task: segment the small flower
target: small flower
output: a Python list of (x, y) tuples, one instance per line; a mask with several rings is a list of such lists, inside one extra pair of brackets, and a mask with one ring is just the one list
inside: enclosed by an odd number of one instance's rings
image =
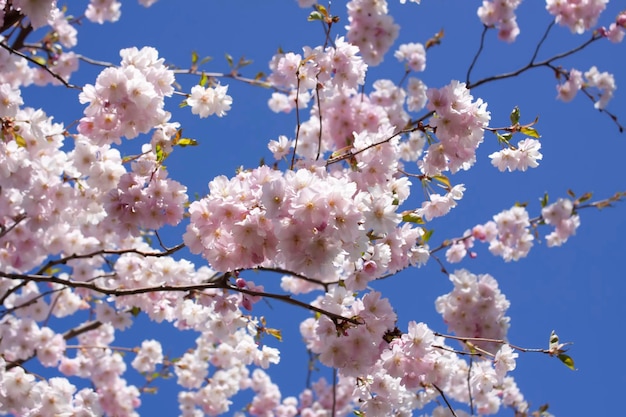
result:
[(229, 86), (224, 86), (218, 85), (213, 88), (205, 88), (199, 85), (195, 85), (191, 90), (191, 94), (186, 103), (191, 107), (192, 114), (198, 114), (201, 118), (205, 118), (215, 113), (219, 117), (223, 116), (230, 110), (232, 102), (232, 97), (226, 94)]

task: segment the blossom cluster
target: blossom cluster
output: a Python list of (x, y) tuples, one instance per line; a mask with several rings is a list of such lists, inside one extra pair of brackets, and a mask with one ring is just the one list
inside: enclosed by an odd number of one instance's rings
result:
[(349, 41), (358, 47), (366, 63), (370, 65), (377, 65), (382, 61), (385, 54), (391, 46), (397, 37), (399, 32), (399, 27), (388, 13), (388, 6), (386, 0), (351, 0), (347, 5), (349, 25), (347, 27), (347, 36)]
[(449, 170), (454, 173), (461, 169), (466, 170), (470, 168), (475, 161), (475, 153), (478, 146), (483, 140), (484, 130), (490, 119), (490, 113), (486, 110), (487, 104), (480, 98), (475, 101), (464, 83), (453, 80), (450, 84), (440, 89), (430, 88), (427, 92), (428, 99), (427, 108), (435, 113), (429, 120), (429, 125), (434, 128), (440, 142), (429, 147), (423, 162), (422, 168), (423, 172), (429, 175), (436, 175), (444, 171)]
[[(129, 378), (143, 376), (150, 384), (158, 377), (174, 377), (179, 386), (180, 414), (185, 417), (231, 413), (238, 392), (249, 389), (254, 396), (244, 411), (252, 416), (346, 416), (358, 409), (369, 416), (409, 415), (444, 395), (488, 415), (507, 405), (526, 415), (528, 407), (511, 375), (518, 354), (505, 342), (509, 323), (507, 301), (494, 278), (461, 270), (449, 275), (455, 289), (437, 299), (435, 307), (455, 336), (439, 336), (425, 324), (410, 321), (404, 333), (390, 301), (369, 287), (377, 280), (430, 259), (427, 229), (417, 225), (448, 214), (464, 196), (465, 185), (452, 185), (441, 173), (470, 169), (490, 119), (485, 101), (473, 97), (465, 84), (455, 80), (442, 88), (430, 88), (408, 73), (426, 70), (426, 46), (415, 42), (401, 44), (393, 54), (406, 69), (402, 83), (378, 78), (365, 87), (367, 68), (381, 63), (399, 33), (385, 0), (349, 0), (347, 34), (297, 53), (281, 51), (272, 58), (267, 82), (274, 90), (268, 106), (277, 113), (310, 107), (309, 120), (299, 120), (294, 139), (282, 134), (268, 146), (278, 162), (292, 153), (290, 169), (279, 171), (279, 164), (240, 170), (232, 179), (222, 175), (209, 182), (209, 194), (188, 205), (187, 188), (170, 177), (163, 162), (180, 142), (181, 127), (165, 109), (166, 100), (180, 87), (154, 47), (122, 49), (120, 67), (108, 66), (80, 93), (80, 102), (87, 105), (76, 131), (55, 122), (42, 111), (25, 107), (21, 86), (66, 84), (78, 67), (79, 55), (67, 50), (77, 45), (77, 22), (53, 1), (0, 1), (0, 19), (18, 19), (5, 34), (30, 36), (30, 29), (51, 28), (38, 48), (26, 43), (31, 59), (7, 50), (10, 42), (18, 53), (24, 45), (1, 38), (7, 48), (0, 49), (0, 346), (0, 413), (18, 416), (63, 415), (136, 417), (144, 388)], [(280, 333), (253, 315), (255, 305), (266, 294), (316, 311), (299, 326), (306, 345), (321, 363), (338, 371), (332, 383), (320, 378), (297, 397), (284, 397), (265, 369), (280, 361), (281, 352), (270, 344)], [(515, 207), (474, 228), (452, 244), (445, 255), (449, 263), (461, 261), (478, 239), (507, 261), (525, 257), (533, 243), (530, 220), (524, 207)], [(159, 340), (149, 338), (130, 348), (113, 345), (117, 333), (132, 328), (138, 315), (195, 335), (195, 344), (173, 359)], [(200, 84), (181, 94), (193, 114), (225, 116), (233, 103), (226, 84)], [(547, 3), (558, 22), (579, 33), (593, 26), (607, 1), (573, 0)], [(581, 223), (571, 200), (560, 200), (543, 208), (540, 219), (555, 229), (546, 238), (549, 247), (563, 244)], [(580, 88), (594, 87), (601, 91), (596, 107), (603, 110), (616, 89), (613, 77), (592, 67), (585, 75), (572, 68), (558, 95), (569, 101)], [(484, 24), (497, 27), (501, 38), (512, 42), (519, 32), (514, 12), (521, 0), (485, 1), (477, 13)], [(541, 160), (539, 141), (527, 139), (489, 156), (500, 170), (527, 170)], [(98, 24), (120, 19), (120, 0), (90, 0), (83, 17)], [(246, 278), (246, 269), (269, 269), (285, 274), (280, 287), (289, 295), (265, 293), (265, 287)], [(439, 180), (446, 193), (429, 193), (418, 209), (399, 210), (408, 201), (413, 177), (425, 184)], [(188, 215), (184, 244), (166, 250), (158, 230), (178, 224)], [(44, 367), (57, 369), (61, 376), (39, 381), (25, 369), (35, 360)], [(622, 39), (626, 16), (623, 12), (612, 26), (598, 32), (614, 42)], [(123, 156), (117, 145), (146, 133), (139, 155)], [(173, 254), (183, 247), (203, 256), (210, 266), (197, 267)], [(469, 360), (445, 342), (457, 336), (481, 356)], [(308, 306), (291, 296), (324, 289)], [(72, 327), (63, 334), (52, 327), (65, 318)], [(411, 174), (404, 164), (410, 160), (422, 174)], [(449, 415), (447, 408), (435, 407), (433, 417)], [(297, 0), (302, 7), (314, 6), (315, 1)], [(157, 0), (139, 0), (146, 8)], [(412, 117), (426, 107), (430, 114)], [(240, 80), (235, 72), (224, 76)]]
[[(337, 279), (340, 270), (345, 264), (362, 265), (364, 252), (371, 265), (376, 265), (376, 272), (368, 279), (373, 279), (391, 268), (396, 270), (418, 261), (420, 251), (417, 247), (420, 236), (417, 228), (397, 227), (401, 221), (392, 193), (386, 194), (383, 188), (375, 188), (367, 192), (360, 189), (354, 181), (332, 177), (323, 169), (302, 169), (284, 173), (264, 167), (242, 172), (234, 178), (218, 177), (209, 184), (210, 195), (191, 204), (189, 210), (191, 222), (183, 239), (192, 252), (202, 254), (216, 270), (225, 271), (261, 266), (281, 268), (313, 278), (329, 280)], [(372, 233), (380, 237), (381, 242), (374, 242), (367, 236)], [(397, 193), (395, 199), (403, 200), (409, 195)], [(362, 224), (369, 224), (367, 230)]]
[(400, 62), (405, 61), (407, 62), (407, 66), (413, 71), (419, 72), (420, 71), (424, 71), (426, 67), (426, 51), (423, 45), (419, 43), (409, 43), (400, 45), (398, 49), (394, 54), (394, 55)]
[(498, 168), (501, 172), (505, 170), (512, 171), (516, 170), (525, 171), (529, 168), (534, 168), (538, 166), (538, 160), (542, 160), (543, 156), (539, 151), (541, 144), (538, 140), (528, 138), (520, 141), (516, 147), (507, 147), (499, 151), (493, 153), (488, 156), (492, 161), (492, 165)]
[(326, 89), (344, 91), (348, 94), (356, 91), (358, 87), (364, 83), (367, 66), (359, 54), (359, 48), (339, 37), (334, 43), (333, 47), (304, 48), (302, 55), (291, 52), (275, 54), (270, 62), (270, 68), (271, 72), (267, 80), (275, 86), (291, 89), (290, 95), (278, 92), (273, 93), (269, 103), (271, 109), (276, 112), (287, 112), (293, 109), (296, 104), (297, 97), (297, 107), (305, 107), (312, 96), (308, 90), (316, 90), (319, 84), (323, 85)]
[(572, 201), (568, 199), (558, 199), (556, 202), (543, 208), (541, 214), (546, 224), (554, 226), (555, 230), (546, 236), (547, 246), (559, 246), (566, 242), (569, 237), (573, 235), (580, 224), (580, 219), (578, 215), (574, 214)]
[[(101, 24), (105, 22), (116, 22), (121, 17), (121, 2), (116, 0), (91, 0), (85, 12), (85, 16), (91, 21)], [(139, 3), (145, 7), (149, 7), (157, 1), (155, 0), (139, 0)]]
[(593, 106), (598, 109), (604, 109), (613, 96), (616, 86), (613, 75), (607, 72), (599, 72), (597, 67), (593, 66), (583, 74), (578, 69), (571, 69), (568, 74), (567, 79), (565, 82), (557, 86), (558, 98), (567, 102), (572, 100), (580, 89), (584, 89), (595, 88), (601, 91), (598, 99)]
[(546, 0), (546, 8), (548, 12), (556, 17), (556, 22), (563, 26), (567, 26), (573, 33), (581, 34), (595, 25), (599, 16), (606, 7), (608, 0)]
[(105, 68), (98, 76), (95, 85), (87, 84), (79, 96), (80, 102), (88, 105), (78, 127), (80, 133), (89, 137), (98, 144), (116, 143), (120, 145), (122, 136), (131, 139), (142, 133), (146, 133), (156, 126), (167, 122), (170, 116), (164, 109), (164, 98), (173, 94), (174, 73), (163, 64), (164, 60), (159, 58), (156, 49), (149, 47), (138, 49), (133, 47), (119, 51), (122, 58), (120, 67)]
[(107, 213), (117, 226), (124, 230), (137, 230), (137, 227), (145, 229), (158, 229), (166, 224), (175, 225), (182, 220), (184, 205), (187, 201), (186, 187), (174, 180), (167, 178), (167, 171), (161, 168), (157, 162), (155, 153), (150, 152), (152, 146), (145, 143), (142, 155), (132, 163), (132, 171), (122, 174), (116, 188), (108, 193), (105, 208)]
[[(438, 297), (435, 303), (437, 310), (442, 316), (450, 331), (462, 338), (480, 338), (496, 340), (505, 340), (509, 325), (510, 318), (505, 315), (510, 303), (500, 291), (496, 280), (488, 274), (478, 275), (473, 274), (463, 269), (453, 272), (449, 277), (455, 288), (451, 293)], [(499, 343), (488, 341), (472, 341), (468, 341), (483, 350), (495, 354), (499, 347)]]
[(513, 42), (519, 34), (520, 30), (516, 20), (515, 11), (520, 4), (522, 0), (516, 0), (494, 1), (484, 0), (482, 6), (480, 6), (477, 12), (479, 19), (487, 26), (494, 26), (498, 28), (498, 37), (502, 40), (509, 42)]
[(530, 231), (530, 222), (528, 213), (524, 207), (519, 206), (515, 206), (510, 209), (503, 211), (493, 216), (493, 221), (488, 222), (483, 225), (477, 225), (472, 230), (472, 237), (480, 241), (489, 243), (489, 250), (495, 255), (500, 256), (506, 261), (517, 260), (527, 255), (533, 244), (534, 238)]
[(232, 97), (226, 94), (228, 86), (224, 86), (218, 85), (214, 87), (207, 88), (197, 85), (191, 88), (190, 96), (186, 101), (191, 108), (193, 114), (197, 114), (202, 118), (208, 117), (210, 115), (215, 114), (219, 117), (224, 116), (231, 106), (232, 102)]

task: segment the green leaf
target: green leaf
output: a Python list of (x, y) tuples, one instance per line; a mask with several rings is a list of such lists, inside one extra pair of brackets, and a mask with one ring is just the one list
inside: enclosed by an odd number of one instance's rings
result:
[(130, 311), (131, 315), (133, 315), (133, 317), (137, 317), (140, 314), (141, 310), (140, 308), (135, 306), (136, 307), (132, 307), (132, 309)]
[(189, 105), (186, 100), (187, 99), (183, 100), (179, 105), (179, 108), (183, 108), (188, 106)]
[(277, 340), (282, 342), (282, 334), (280, 330), (278, 329), (269, 328), (265, 328), (265, 332), (271, 335), (277, 339)]
[(444, 175), (437, 175), (432, 177), (432, 179), (436, 181), (445, 185), (447, 189), (450, 189), (451, 188), (451, 184), (449, 178)]
[(227, 53), (226, 52), (225, 57), (226, 59), (230, 68), (234, 67), (233, 66), (233, 59), (231, 55)]
[(309, 15), (307, 19), (309, 21), (323, 21), (324, 19), (323, 15), (318, 11), (312, 11)]
[(503, 143), (508, 145), (512, 137), (512, 135), (511, 133), (501, 134), (497, 132), (496, 133), (497, 138), (500, 143)]
[(196, 65), (198, 61), (199, 57), (196, 51), (192, 51), (192, 57), (191, 59), (192, 65)]
[(573, 359), (569, 356), (563, 353), (562, 353), (557, 356), (566, 366), (572, 370), (576, 370)]
[(328, 15), (328, 12), (326, 8), (322, 5), (319, 5), (319, 4), (315, 6), (316, 10), (317, 10), (325, 17), (329, 16)]
[(205, 57), (199, 62), (199, 66), (200, 65), (204, 64), (212, 60), (212, 57), (208, 56), (206, 57)]
[(430, 239), (432, 236), (434, 232), (434, 229), (430, 229), (432, 230), (425, 230), (423, 235), (421, 239), (422, 239), (423, 243), (427, 243)]
[(190, 138), (180, 138), (178, 141), (177, 145), (182, 147), (191, 146), (197, 146), (198, 144), (199, 143), (195, 140)]
[(512, 111), (510, 115), (510, 119), (512, 124), (515, 125), (519, 123), (520, 117), (520, 111), (518, 107), (516, 106)]
[(558, 347), (559, 341), (559, 337), (555, 332), (554, 329), (551, 333), (549, 341), (549, 350), (557, 349)]
[(165, 158), (165, 154), (163, 151), (162, 147), (159, 145), (158, 146), (157, 144), (156, 149), (157, 162), (162, 162)]
[(541, 206), (542, 208), (547, 206), (549, 200), (548, 195), (547, 191), (541, 199)]
[(588, 200), (592, 197), (592, 193), (591, 192), (587, 192), (578, 198), (577, 200), (579, 203), (584, 202)]
[(203, 72), (200, 79), (198, 84), (203, 87), (207, 84), (208, 80), (208, 78), (204, 72)]
[(248, 60), (246, 59), (242, 56), (239, 60), (237, 66), (239, 68), (241, 68), (249, 65), (253, 63), (253, 61), (252, 60)]
[(421, 217), (417, 215), (413, 212), (406, 212), (402, 217), (402, 221), (409, 223), (420, 224), (425, 224), (425, 223)]
[(13, 133), (13, 135), (18, 146), (24, 148), (26, 148), (27, 144), (24, 138), (20, 135), (16, 133)]
[(520, 132), (530, 137), (537, 138), (541, 137), (540, 136), (538, 132), (534, 128), (530, 127), (522, 127), (520, 130)]
[(35, 56), (31, 57), (32, 60), (33, 61), (42, 66), (46, 66), (47, 62), (48, 61), (44, 58), (39, 56)]

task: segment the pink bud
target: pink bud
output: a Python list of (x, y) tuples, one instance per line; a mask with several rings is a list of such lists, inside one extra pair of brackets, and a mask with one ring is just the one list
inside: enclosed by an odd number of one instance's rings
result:
[(617, 17), (616, 21), (617, 25), (622, 26), (620, 27), (626, 28), (626, 11), (622, 11)]
[(377, 269), (377, 264), (373, 261), (369, 260), (364, 263), (363, 268), (364, 272), (368, 273), (369, 274), (373, 274)]
[(252, 310), (252, 304), (251, 299), (244, 295), (242, 299), (241, 305), (247, 310), (250, 311)]
[(483, 242), (486, 238), (486, 234), (484, 228), (484, 226), (480, 225), (476, 225), (472, 230), (472, 236), (477, 239)]

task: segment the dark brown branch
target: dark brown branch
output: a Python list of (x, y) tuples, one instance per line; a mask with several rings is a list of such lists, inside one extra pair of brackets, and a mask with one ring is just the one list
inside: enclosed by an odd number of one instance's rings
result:
[(547, 38), (549, 33), (557, 21), (553, 20), (551, 22), (546, 29), (542, 37), (538, 43), (536, 48), (530, 61), (531, 63), (534, 62), (538, 54), (541, 47)]
[(0, 42), (0, 46), (9, 52), (9, 53), (17, 55), (25, 59), (35, 65), (43, 69), (53, 77), (62, 83), (65, 87), (74, 89), (78, 89), (82, 90), (82, 87), (71, 84), (67, 81), (61, 76), (50, 69), (47, 65), (43, 64), (23, 53), (7, 45), (3, 42)]
[(100, 250), (85, 254), (74, 254), (55, 260), (51, 260), (41, 267), (35, 275), (41, 275), (50, 268), (57, 265), (63, 265), (72, 260), (81, 259), (89, 259), (97, 256), (116, 255), (130, 254), (130, 253), (139, 255), (143, 257), (162, 257), (169, 256), (174, 253), (185, 247), (186, 246), (182, 243), (171, 248), (167, 248), (162, 252), (145, 252), (134, 249), (108, 250)]
[(466, 76), (466, 85), (470, 85), (470, 81), (471, 73), (478, 60), (479, 57), (483, 50), (486, 34), (489, 30), (489, 26), (484, 25), (480, 40), (479, 47), (468, 69)]
[[(257, 270), (259, 271), (274, 272), (292, 276), (305, 281), (322, 286), (326, 292), (328, 290), (330, 285), (338, 283), (336, 282), (331, 282), (327, 283), (316, 279), (307, 277), (301, 274), (295, 273), (291, 271), (279, 268), (267, 267), (257, 267), (251, 270), (253, 271)], [(238, 272), (242, 272), (246, 270), (238, 270)]]
[(484, 78), (472, 84), (465, 86), (469, 89), (475, 88), (483, 84), (497, 80), (500, 80), (515, 77), (531, 69), (543, 66), (549, 67), (552, 62), (571, 55), (583, 49), (592, 43), (602, 38), (600, 35), (594, 34), (591, 38), (577, 47), (553, 56), (545, 60), (536, 63), (532, 61), (526, 65), (514, 71)]
[(74, 288), (82, 288), (107, 295), (121, 297), (125, 296), (161, 292), (195, 292), (210, 289), (223, 289), (230, 290), (253, 296), (274, 299), (306, 309), (326, 316), (335, 322), (336, 324), (346, 322), (356, 325), (362, 324), (357, 318), (348, 318), (317, 307), (293, 298), (289, 295), (261, 292), (235, 286), (231, 285), (225, 280), (218, 280), (207, 283), (194, 284), (177, 286), (178, 285), (165, 285), (134, 288), (127, 289), (113, 288), (105, 288), (89, 282), (74, 281), (69, 279), (64, 279), (50, 275), (41, 275), (19, 274), (0, 272), (0, 276), (14, 280), (24, 280), (36, 282), (42, 282), (55, 283)]
[(439, 393), (443, 399), (450, 411), (454, 417), (458, 417), (451, 405), (447, 399), (444, 393), (436, 384), (432, 384), (432, 385)]

